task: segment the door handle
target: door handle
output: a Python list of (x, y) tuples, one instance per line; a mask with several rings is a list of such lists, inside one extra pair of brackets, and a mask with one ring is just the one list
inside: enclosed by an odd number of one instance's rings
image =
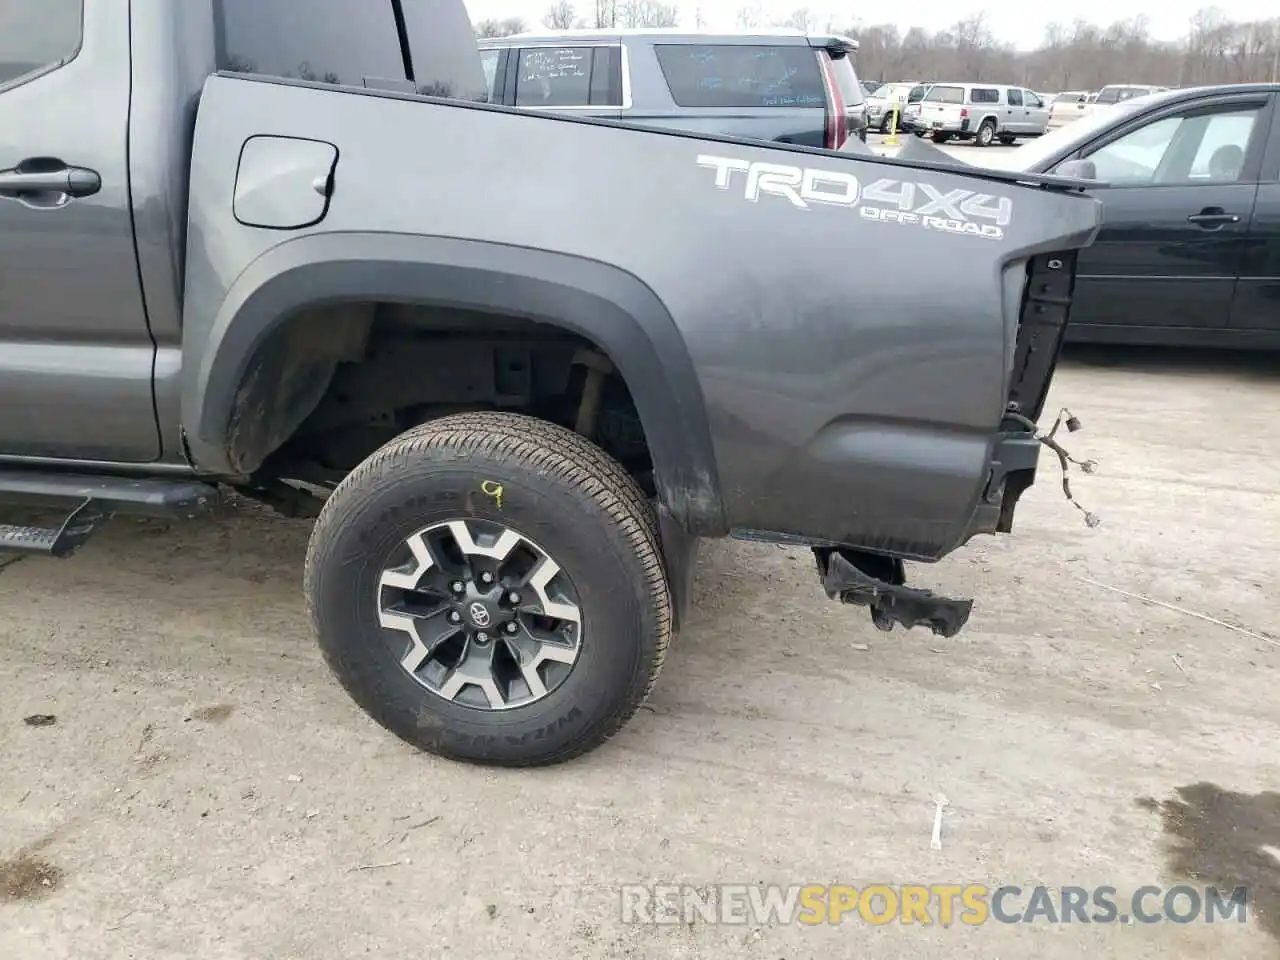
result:
[(91, 196), (101, 191), (102, 183), (99, 173), (90, 169), (68, 165), (56, 158), (33, 158), (21, 162), (17, 167), (0, 171), (0, 197), (18, 200), (34, 207), (61, 207), (72, 199)]
[(1199, 213), (1188, 216), (1186, 221), (1207, 228), (1218, 227), (1231, 223), (1238, 223), (1240, 219), (1238, 215), (1228, 213), (1219, 207), (1207, 207)]

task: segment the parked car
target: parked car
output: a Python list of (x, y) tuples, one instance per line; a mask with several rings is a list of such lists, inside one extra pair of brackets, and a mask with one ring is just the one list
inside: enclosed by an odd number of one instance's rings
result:
[(1109, 108), (1126, 100), (1154, 93), (1166, 91), (1169, 87), (1141, 84), (1111, 84), (1103, 87), (1091, 97), (1086, 105), (1086, 114)]
[(1068, 339), (1143, 344), (1280, 349), (1280, 115), (1280, 84), (1240, 84), (1168, 91), (1126, 99), (1004, 156), (986, 155), (982, 166), (1040, 174), (1067, 173), (1094, 178), (1106, 184), (1089, 191), (1104, 204), (1104, 224), (1095, 243), (1081, 253)]
[(1056, 94), (1050, 102), (1050, 113), (1047, 125), (1049, 129), (1055, 129), (1075, 120), (1082, 118), (1088, 111), (1089, 91), (1067, 91)]
[[(698, 538), (736, 536), (812, 547), (821, 588), (832, 599), (867, 608), (878, 627), (923, 625), (949, 637), (964, 627), (972, 604), (905, 585), (904, 560), (936, 561), (978, 535), (1010, 531), (1018, 499), (1036, 477), (1040, 418), (1067, 318), (1075, 259), (1097, 230), (1101, 207), (1068, 178), (930, 168), (859, 155), (488, 105), (474, 31), (461, 0), (58, 0), (31, 16), (31, 4), (0, 3), (0, 502), (61, 505), (65, 518), (51, 526), (0, 525), (0, 555), (69, 556), (117, 512), (183, 518), (211, 507), (222, 484), (293, 514), (314, 516), (299, 607), (339, 682), (380, 724), (419, 748), (455, 759), (520, 766), (563, 762), (620, 731), (650, 693), (685, 611)], [(774, 56), (798, 69), (847, 59), (800, 42), (739, 53), (699, 42), (667, 51), (680, 96), (717, 75), (743, 99)], [(561, 93), (642, 88), (642, 55), (631, 87), (606, 66), (626, 43), (566, 55), (558, 42), (513, 72)], [(900, 267), (906, 260), (935, 264), (936, 283), (904, 290)], [(700, 44), (711, 66), (690, 62)]]
[(918, 126), (921, 102), (932, 86), (932, 82), (919, 82), (910, 89), (904, 102), (902, 121), (903, 129), (923, 136), (925, 131)]
[(880, 86), (872, 97), (867, 100), (867, 114), (868, 128), (887, 134), (894, 122), (894, 112), (896, 107), (898, 129), (902, 127), (902, 115), (909, 93), (915, 86), (914, 82), (890, 82)]
[(866, 138), (866, 104), (854, 66), (855, 40), (785, 29), (737, 34), (645, 29), (531, 33), (479, 41), (491, 102), (521, 108), (558, 111), (702, 133), (739, 136), (836, 149), (848, 137)]
[(920, 102), (920, 109), (913, 121), (913, 128), (921, 132), (927, 132), (935, 142), (941, 143), (951, 139), (970, 141), (984, 147), (996, 142), (1011, 144), (1018, 138), (1037, 137), (1046, 133), (1050, 108), (1034, 92), (1024, 88), (997, 84), (940, 82), (932, 85)]

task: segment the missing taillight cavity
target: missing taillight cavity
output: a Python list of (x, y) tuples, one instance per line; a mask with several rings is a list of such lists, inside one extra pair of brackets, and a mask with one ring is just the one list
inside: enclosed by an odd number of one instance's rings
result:
[(1014, 366), (1008, 398), (1010, 412), (1035, 420), (1040, 418), (1062, 345), (1073, 295), (1076, 270), (1076, 250), (1034, 256), (1028, 265), (1015, 348)]

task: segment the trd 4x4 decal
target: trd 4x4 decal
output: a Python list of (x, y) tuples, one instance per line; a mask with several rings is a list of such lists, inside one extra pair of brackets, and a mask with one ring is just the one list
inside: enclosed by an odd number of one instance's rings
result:
[(782, 198), (803, 211), (817, 204), (857, 208), (861, 217), (868, 220), (914, 226), (924, 229), (997, 240), (1004, 237), (1004, 228), (1012, 221), (1012, 199), (963, 189), (941, 190), (926, 182), (882, 177), (864, 185), (852, 173), (699, 154), (697, 164), (715, 170), (714, 186), (725, 191), (741, 183), (745, 200), (756, 204), (764, 194)]

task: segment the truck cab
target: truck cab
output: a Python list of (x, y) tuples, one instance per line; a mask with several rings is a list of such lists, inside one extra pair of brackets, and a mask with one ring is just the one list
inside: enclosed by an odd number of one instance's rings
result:
[(188, 166), (198, 104), (207, 78), (219, 71), (391, 90), (440, 89), (465, 99), (483, 96), (483, 79), (461, 3), (407, 2), (405, 29), (416, 73), (409, 79), (397, 21), (388, 5), (385, 16), (351, 17), (351, 0), (307, 0), (315, 15), (293, 22), (294, 0), (204, 0), (175, 6), (163, 0), (49, 0), (36, 5), (6, 3), (0, 11), (0, 459), (83, 461), (184, 470), (190, 466), (182, 433), (181, 378), (200, 362), (182, 316), (187, 258), (202, 252), (188, 246)]

